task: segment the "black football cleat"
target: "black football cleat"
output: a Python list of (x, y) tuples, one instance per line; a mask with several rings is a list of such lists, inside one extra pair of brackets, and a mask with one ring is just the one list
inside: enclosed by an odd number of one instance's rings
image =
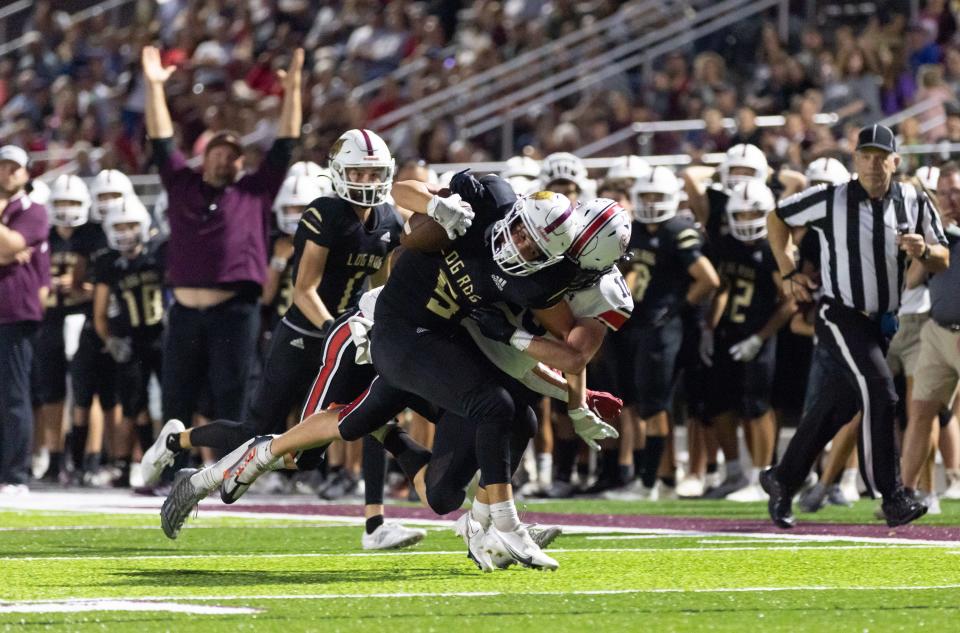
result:
[(769, 495), (768, 512), (774, 524), (783, 529), (788, 529), (794, 527), (795, 519), (792, 513), (792, 499), (790, 495), (776, 478), (773, 467), (761, 471), (759, 479), (762, 488)]
[(881, 507), (887, 523), (888, 527), (895, 527), (907, 524), (921, 517), (927, 513), (928, 508), (922, 501), (915, 498), (904, 489), (900, 488), (890, 498), (883, 501)]

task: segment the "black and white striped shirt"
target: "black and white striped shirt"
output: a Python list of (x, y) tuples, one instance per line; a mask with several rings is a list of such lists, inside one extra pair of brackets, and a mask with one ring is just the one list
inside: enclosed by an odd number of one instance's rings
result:
[[(837, 185), (819, 185), (784, 199), (778, 205), (777, 214), (788, 225), (794, 227), (806, 226), (817, 232), (820, 244), (821, 276), (824, 295), (854, 309), (873, 314), (896, 311), (900, 303), (906, 258), (897, 245), (898, 227), (905, 218), (905, 232), (922, 234), (928, 244), (947, 244), (938, 213), (926, 195), (908, 183), (893, 183), (887, 194), (880, 200), (871, 200), (857, 179)], [(881, 223), (883, 230), (875, 230)], [(903, 207), (898, 215), (897, 206)]]

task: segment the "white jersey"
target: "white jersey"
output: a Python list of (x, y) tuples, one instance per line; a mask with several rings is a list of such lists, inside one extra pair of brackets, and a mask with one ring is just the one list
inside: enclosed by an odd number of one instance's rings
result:
[(899, 310), (899, 315), (908, 315), (928, 313), (931, 308), (931, 302), (929, 290), (926, 285), (922, 285), (915, 288), (909, 289), (905, 289), (901, 297), (901, 304)]

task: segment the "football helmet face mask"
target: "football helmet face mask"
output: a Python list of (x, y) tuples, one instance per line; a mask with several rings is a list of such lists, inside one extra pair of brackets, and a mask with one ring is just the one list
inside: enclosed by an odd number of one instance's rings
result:
[(626, 253), (631, 235), (631, 220), (627, 211), (614, 200), (606, 198), (597, 198), (589, 201), (578, 203), (575, 210), (581, 229), (566, 254), (576, 262), (581, 269), (593, 272), (604, 273), (622, 259)]
[[(137, 196), (125, 196), (118, 205), (113, 205), (103, 220), (104, 230), (110, 247), (121, 252), (130, 252), (141, 244), (146, 244), (149, 240), (149, 231), (151, 220), (149, 213)], [(131, 227), (126, 225), (136, 225)]]
[(940, 168), (933, 166), (924, 166), (917, 169), (915, 173), (916, 178), (931, 192), (935, 192), (937, 188), (940, 172)]
[(733, 188), (727, 201), (726, 210), (731, 235), (740, 241), (749, 242), (765, 238), (767, 234), (767, 214), (774, 210), (776, 203), (773, 193), (766, 185), (753, 181), (754, 182), (739, 183)]
[[(284, 181), (273, 204), (273, 210), (275, 214), (278, 229), (289, 236), (295, 234), (304, 208), (317, 198), (325, 194), (317, 178), (307, 175), (299, 176), (288, 176)], [(295, 212), (290, 212), (291, 208), (295, 208)]]
[[(769, 167), (765, 156), (759, 148), (751, 144), (738, 144), (727, 150), (724, 162), (720, 165), (719, 170), (722, 184), (726, 188), (732, 188), (736, 183), (755, 180), (765, 184), (769, 176)], [(746, 171), (751, 172), (746, 174), (732, 172), (736, 167), (740, 171)]]
[(609, 168), (604, 179), (606, 181), (611, 181), (626, 180), (632, 185), (635, 181), (648, 175), (652, 169), (650, 165), (645, 160), (638, 156), (632, 155), (629, 155), (616, 158)]
[[(329, 168), (334, 190), (337, 196), (357, 206), (370, 207), (376, 206), (385, 202), (390, 192), (395, 171), (395, 163), (385, 142), (377, 135), (371, 131), (363, 129), (351, 129), (340, 136), (331, 150), (329, 158)], [(361, 173), (366, 173), (368, 179), (360, 180), (356, 176)]]
[(129, 178), (120, 171), (112, 169), (105, 169), (97, 174), (90, 186), (90, 192), (93, 202), (90, 212), (90, 221), (101, 223), (111, 208), (121, 206), (123, 198), (134, 195), (134, 188)]
[(561, 261), (579, 229), (577, 217), (568, 198), (553, 192), (541, 191), (530, 195), (519, 197), (514, 205), (504, 218), (493, 225), (491, 235), (492, 258), (505, 273), (516, 276), (527, 276)]
[(576, 184), (582, 192), (586, 187), (587, 170), (580, 158), (570, 153), (564, 152), (558, 152), (549, 155), (542, 161), (539, 176), (541, 186), (545, 188), (556, 181), (561, 180), (567, 180)]
[[(654, 224), (666, 221), (674, 217), (679, 207), (682, 186), (676, 176), (667, 168), (658, 166), (652, 169), (648, 175), (636, 181), (630, 191), (631, 202), (634, 208), (634, 216), (640, 222), (646, 224)], [(660, 194), (661, 198), (656, 201), (644, 200), (645, 194)]]
[(805, 173), (809, 186), (824, 184), (840, 184), (849, 181), (850, 177), (849, 172), (843, 164), (835, 158), (824, 157), (812, 161), (808, 166)]
[(65, 227), (78, 227), (88, 222), (91, 203), (91, 199), (89, 191), (82, 179), (73, 175), (64, 174), (58, 177), (51, 187), (51, 192), (48, 205), (49, 210), (50, 222), (56, 226)]

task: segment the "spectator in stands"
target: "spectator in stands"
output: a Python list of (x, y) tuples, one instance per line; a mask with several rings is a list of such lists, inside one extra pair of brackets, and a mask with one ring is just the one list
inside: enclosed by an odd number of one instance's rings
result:
[(50, 269), (46, 241), (49, 230), (46, 210), (27, 196), (24, 188), (29, 178), (27, 171), (28, 155), (22, 148), (9, 145), (0, 148), (0, 297), (4, 297), (0, 304), (0, 494), (26, 494), (30, 468), (33, 421), (30, 392), (30, 372), (33, 356), (32, 337), (42, 316), (42, 294), (50, 282)]
[(927, 128), (924, 133), (927, 139), (932, 141), (944, 135), (946, 131), (945, 124), (937, 121), (943, 121), (945, 116), (944, 104), (956, 100), (956, 96), (944, 82), (942, 66), (935, 64), (921, 67), (918, 73), (920, 88), (916, 96), (916, 102), (930, 101), (934, 106), (918, 114), (920, 124), (927, 123)]
[(288, 71), (283, 75), (284, 99), (277, 138), (258, 170), (236, 179), (243, 166), (243, 147), (238, 134), (224, 131), (210, 139), (204, 148), (202, 174), (191, 170), (173, 145), (174, 127), (165, 101), (164, 84), (175, 69), (161, 65), (159, 50), (146, 46), (142, 52), (143, 74), (147, 86), (146, 123), (163, 184), (169, 195), (168, 217), (171, 230), (167, 266), (167, 283), (172, 286), (175, 302), (169, 312), (162, 381), (164, 418), (176, 418), (191, 424), (205, 376), (212, 392), (214, 413), (217, 418), (241, 419), (248, 372), (259, 331), (259, 308), (257, 302), (266, 273), (267, 256), (266, 241), (273, 201), (281, 185), (301, 128), (302, 48), (295, 51)]

